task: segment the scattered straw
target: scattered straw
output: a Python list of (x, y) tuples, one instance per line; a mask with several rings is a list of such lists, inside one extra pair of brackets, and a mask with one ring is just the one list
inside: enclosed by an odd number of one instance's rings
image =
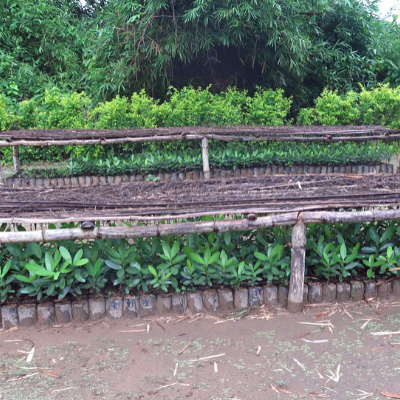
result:
[(57, 393), (66, 391), (71, 390), (76, 388), (78, 387), (66, 387), (68, 388), (58, 389), (52, 390), (52, 393)]
[(227, 354), (225, 353), (221, 353), (223, 354), (214, 355), (200, 358), (191, 360), (188, 361), (192, 362), (204, 360), (220, 357), (224, 356)]
[(296, 359), (294, 357), (293, 359), (296, 363), (297, 364), (304, 370), (306, 370), (305, 366)]
[(188, 348), (192, 343), (194, 341), (190, 341), (178, 354), (179, 355), (183, 354)]

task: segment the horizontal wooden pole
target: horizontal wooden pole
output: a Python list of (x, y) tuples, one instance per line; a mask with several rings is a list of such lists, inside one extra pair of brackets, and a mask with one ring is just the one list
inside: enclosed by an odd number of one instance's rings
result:
[(194, 234), (217, 232), (241, 231), (261, 229), (277, 226), (295, 225), (298, 213), (289, 213), (281, 215), (262, 217), (252, 220), (242, 219), (238, 220), (194, 222), (158, 225), (127, 227), (97, 227), (92, 230), (83, 230), (79, 228), (51, 229), (45, 229), (38, 231), (30, 231), (0, 232), (0, 243), (44, 242), (66, 240), (100, 239), (133, 238), (164, 236)]
[[(37, 242), (44, 242), (62, 240), (128, 238), (194, 234), (251, 230), (267, 228), (275, 226), (288, 226), (295, 225), (300, 218), (304, 224), (311, 223), (345, 223), (370, 222), (388, 220), (400, 220), (400, 210), (370, 210), (366, 211), (342, 212), (316, 211), (292, 212), (270, 216), (256, 218), (256, 220), (241, 219), (237, 220), (195, 222), (177, 223), (157, 225), (126, 227), (98, 227), (91, 231), (83, 230), (79, 228), (48, 229), (29, 231), (0, 232), (0, 243)], [(44, 223), (49, 221), (36, 219), (36, 223)]]
[(309, 136), (305, 137), (299, 136), (253, 136), (250, 134), (245, 136), (213, 134), (197, 134), (181, 135), (159, 136), (137, 137), (112, 138), (104, 139), (80, 139), (28, 140), (10, 140), (8, 141), (0, 140), (0, 147), (28, 146), (39, 147), (75, 145), (109, 145), (127, 143), (150, 142), (156, 142), (180, 140), (201, 140), (205, 138), (224, 141), (257, 141), (255, 142), (268, 141), (295, 142), (332, 142), (351, 141), (358, 142), (380, 140), (386, 141), (391, 140), (400, 140), (400, 134), (395, 133), (391, 134), (387, 134), (367, 136), (336, 136), (332, 135), (320, 136)]
[(154, 216), (136, 216), (116, 214), (108, 214), (105, 212), (100, 216), (90, 216), (89, 214), (86, 216), (66, 216), (65, 218), (59, 217), (18, 217), (0, 218), (0, 224), (47, 224), (70, 223), (76, 223), (90, 220), (97, 221), (115, 221), (150, 222), (174, 220), (179, 220), (197, 218), (208, 216), (257, 214), (283, 214), (316, 209), (321, 210), (321, 206), (310, 206), (306, 207), (294, 208), (286, 211), (269, 208), (263, 208), (227, 209), (218, 211), (202, 212), (198, 212), (181, 214)]
[(361, 211), (347, 212), (311, 211), (313, 212), (306, 211), (301, 213), (301, 218), (304, 223), (348, 223), (369, 222), (391, 220), (400, 220), (400, 210), (375, 210)]
[(76, 145), (106, 145), (128, 143), (144, 142), (167, 141), (180, 140), (184, 139), (193, 140), (199, 140), (203, 139), (204, 135), (200, 135), (180, 136), (175, 135), (171, 136), (143, 137), (110, 138), (108, 139), (67, 139), (63, 140), (59, 139), (53, 140), (24, 140), (0, 141), (0, 147), (13, 146), (23, 146), (44, 147), (53, 146)]
[(0, 132), (0, 139), (14, 140), (21, 139), (33, 140), (36, 139), (41, 140), (52, 139), (67, 137), (73, 139), (99, 139), (129, 137), (144, 137), (199, 134), (239, 135), (269, 136), (302, 135), (349, 135), (399, 133), (400, 130), (390, 129), (378, 125), (372, 126), (290, 126), (292, 125), (273, 126), (234, 125), (236, 126), (199, 126), (147, 128), (125, 129), (47, 129), (43, 130), (33, 129), (24, 129), (4, 131)]

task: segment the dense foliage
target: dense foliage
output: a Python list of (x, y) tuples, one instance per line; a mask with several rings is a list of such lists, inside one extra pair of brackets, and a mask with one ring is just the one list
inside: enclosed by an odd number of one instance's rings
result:
[(189, 1), (145, 0), (23, 0), (1, 0), (0, 5), (0, 92), (19, 100), (31, 98), (51, 86), (56, 85), (60, 88), (84, 91), (96, 102), (113, 98), (118, 94), (129, 96), (143, 88), (157, 98), (163, 98), (169, 84), (181, 88), (190, 84), (204, 86), (213, 84), (216, 91), (226, 90), (229, 85), (253, 91), (256, 85), (275, 88), (283, 88), (288, 95), (295, 95), (295, 108), (309, 103), (325, 88), (344, 91), (357, 88), (358, 82), (370, 87), (381, 81), (399, 85), (399, 26), (395, 17), (390, 21), (379, 17), (376, 0), (294, 0), (285, 2), (245, 0), (212, 1), (202, 0)]
[[(205, 287), (256, 285), (266, 283), (287, 283), (290, 275), (290, 250), (291, 228), (275, 228), (253, 232), (217, 233), (176, 237), (136, 239), (132, 241), (120, 240), (95, 241), (75, 243), (71, 241), (46, 244), (7, 244), (0, 247), (0, 288), (1, 302), (8, 297), (24, 295), (34, 296), (38, 299), (49, 296), (57, 296), (61, 299), (67, 295), (102, 292), (121, 292), (129, 293), (163, 291), (185, 291)], [(307, 229), (307, 247), (306, 260), (307, 276), (334, 281), (359, 278), (388, 277), (399, 273), (400, 259), (400, 228), (397, 221), (388, 223), (366, 224), (309, 225)]]

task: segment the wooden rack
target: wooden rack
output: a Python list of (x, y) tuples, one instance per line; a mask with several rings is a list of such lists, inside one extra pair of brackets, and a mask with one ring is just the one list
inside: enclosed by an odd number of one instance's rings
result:
[[(203, 164), (203, 171), (205, 179), (209, 179), (210, 175), (209, 162), (209, 150), (208, 141), (211, 139), (225, 141), (258, 141), (325, 142), (355, 141), (400, 140), (400, 130), (393, 130), (378, 126), (347, 126), (341, 127), (323, 126), (281, 126), (277, 127), (255, 126), (233, 126), (229, 127), (191, 127), (138, 129), (122, 130), (91, 130), (87, 129), (75, 130), (62, 129), (44, 130), (21, 130), (0, 132), (0, 147), (13, 146), (14, 173), (20, 173), (19, 146), (37, 146), (41, 147), (50, 146), (79, 145), (111, 145), (127, 143), (171, 141), (178, 140), (201, 140)], [(0, 181), (2, 176), (0, 168)]]

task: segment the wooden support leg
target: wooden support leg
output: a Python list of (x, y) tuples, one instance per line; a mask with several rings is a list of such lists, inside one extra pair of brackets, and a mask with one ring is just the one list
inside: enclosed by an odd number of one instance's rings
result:
[(5, 186), (4, 175), (3, 175), (2, 158), (2, 153), (0, 149), (0, 187), (3, 186)]
[(208, 142), (208, 137), (207, 139), (206, 137), (202, 139), (202, 153), (203, 165), (203, 169), (204, 179), (210, 179), (210, 172), (209, 161)]
[(393, 172), (396, 173), (400, 173), (400, 141), (398, 141), (399, 151), (397, 158), (397, 164), (394, 164), (393, 167)]
[(13, 157), (14, 171), (17, 175), (20, 171), (20, 167), (19, 150), (19, 146), (14, 146), (13, 149)]
[(291, 266), (290, 285), (288, 299), (288, 308), (289, 312), (301, 312), (303, 309), (303, 294), (304, 286), (305, 264), (306, 236), (305, 225), (301, 219), (293, 226), (292, 235), (291, 260)]

